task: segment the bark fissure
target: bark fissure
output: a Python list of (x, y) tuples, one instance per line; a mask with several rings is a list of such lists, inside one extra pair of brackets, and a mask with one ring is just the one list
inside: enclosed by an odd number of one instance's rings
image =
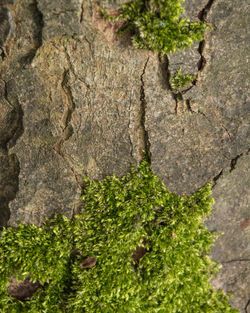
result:
[(243, 153), (240, 154), (236, 156), (236, 157), (231, 160), (230, 167), (230, 172), (232, 172), (236, 167), (237, 163), (239, 159), (239, 158), (243, 156)]
[(71, 163), (63, 152), (62, 149), (63, 144), (73, 135), (73, 128), (71, 124), (72, 113), (73, 113), (75, 109), (75, 105), (71, 89), (68, 83), (69, 75), (69, 71), (68, 69), (64, 71), (62, 80), (61, 85), (65, 98), (64, 111), (61, 122), (62, 124), (62, 132), (61, 137), (57, 143), (53, 147), (56, 153), (61, 156), (73, 174), (78, 185), (82, 188), (82, 184), (81, 180), (79, 176), (76, 172), (74, 168)]
[(34, 0), (34, 1), (31, 6), (32, 13), (35, 26), (33, 36), (33, 46), (27, 54), (22, 57), (21, 57), (19, 62), (25, 67), (23, 68), (29, 68), (32, 62), (35, 57), (37, 50), (42, 46), (43, 42), (43, 34), (44, 22), (43, 15), (39, 8), (38, 1), (39, 0)]
[(166, 88), (170, 91), (173, 101), (174, 99), (175, 105), (175, 114), (177, 114), (178, 110), (179, 102), (183, 100), (181, 93), (177, 93), (172, 89), (170, 81), (171, 75), (169, 68), (170, 63), (169, 59), (167, 55), (158, 54), (158, 59), (159, 65), (163, 79), (164, 83), (163, 84), (165, 88)]
[(236, 262), (250, 262), (250, 259), (246, 258), (247, 259), (241, 258), (243, 259), (234, 259), (226, 261), (219, 262), (222, 264), (226, 264)]
[[(141, 84), (140, 91), (140, 109), (139, 113), (140, 119), (140, 128), (141, 136), (139, 133), (139, 138), (141, 138), (141, 142), (139, 146), (139, 155), (143, 150), (144, 152), (146, 157), (149, 162), (151, 158), (150, 151), (150, 144), (148, 135), (148, 131), (146, 129), (146, 124), (145, 126), (146, 118), (146, 107), (147, 105), (145, 97), (144, 82), (143, 78), (145, 74), (147, 65), (149, 60), (149, 56), (144, 65), (144, 67), (142, 73), (140, 77)], [(139, 159), (142, 159), (144, 155), (142, 154)]]
[(186, 102), (186, 106), (189, 112), (194, 113), (196, 112), (192, 110), (191, 104), (191, 100), (189, 99), (187, 99)]
[[(196, 80), (194, 81), (194, 85), (197, 84), (198, 79), (199, 75), (199, 72), (203, 71), (206, 65), (206, 59), (204, 55), (204, 50), (206, 45), (206, 41), (204, 38), (199, 44), (198, 51), (200, 55), (200, 59), (197, 64), (198, 70), (198, 72)], [(216, 0), (209, 0), (202, 10), (199, 12), (198, 17), (199, 18), (201, 22), (206, 22), (207, 24), (207, 16), (211, 8), (215, 1)]]
[(248, 313), (248, 306), (250, 306), (250, 300), (249, 298), (246, 304), (244, 309), (245, 311), (245, 313)]
[(223, 175), (223, 168), (212, 180), (213, 184), (212, 188), (214, 188), (216, 186), (217, 182)]
[[(22, 111), (21, 107), (19, 103), (14, 103), (12, 104), (9, 98), (8, 84), (5, 80), (1, 79), (0, 82), (2, 82), (2, 91), (1, 95), (3, 98), (13, 110), (11, 119), (12, 123), (10, 131), (6, 137), (0, 143), (0, 155), (1, 171), (2, 177), (6, 177), (4, 181), (0, 178), (0, 230), (2, 226), (6, 226), (8, 221), (10, 217), (10, 210), (9, 205), (10, 201), (14, 200), (18, 191), (19, 183), (19, 174), (20, 170), (19, 161), (15, 153), (9, 154), (10, 142), (11, 141), (15, 142), (17, 138), (21, 136), (22, 130)], [(2, 188), (5, 184), (9, 188)]]
[(36, 24), (38, 28), (37, 40), (38, 42), (37, 49), (42, 46), (43, 41), (42, 34), (44, 25), (43, 14), (40, 10), (39, 8), (38, 1), (39, 0), (35, 0), (35, 7), (37, 15)]
[(84, 18), (83, 19), (84, 15), (84, 4), (85, 0), (83, 0), (81, 4), (80, 20), (80, 23), (82, 23)]
[(215, 1), (216, 0), (209, 0), (202, 10), (199, 12), (198, 17), (200, 20), (206, 22), (207, 16), (211, 8)]
[(128, 124), (129, 136), (128, 135), (130, 146), (131, 146), (130, 153), (131, 156), (133, 158), (131, 159), (136, 158), (136, 153), (134, 147), (133, 140), (130, 128), (133, 132), (135, 130), (133, 129), (132, 128), (132, 118), (131, 114), (132, 110), (132, 103), (131, 98), (130, 96), (129, 107), (129, 120)]
[(161, 74), (164, 79), (164, 83), (165, 87), (166, 88), (170, 91), (173, 101), (174, 99), (175, 105), (175, 114), (182, 113), (186, 110), (187, 111), (191, 113), (198, 113), (194, 111), (193, 111), (191, 106), (191, 102), (190, 99), (184, 99), (183, 94), (192, 88), (194, 86), (192, 86), (187, 89), (183, 91), (179, 91), (173, 90), (173, 89), (170, 82), (171, 76), (170, 70), (169, 69), (169, 65), (170, 63), (167, 55), (163, 55), (159, 54), (158, 59), (160, 67), (162, 73)]

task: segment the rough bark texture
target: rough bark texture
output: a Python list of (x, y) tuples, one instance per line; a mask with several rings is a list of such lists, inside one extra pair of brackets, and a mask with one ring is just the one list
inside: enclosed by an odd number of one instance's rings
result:
[[(40, 225), (47, 217), (58, 211), (70, 217), (78, 208), (83, 174), (97, 180), (113, 173), (120, 176), (129, 171), (131, 163), (138, 163), (142, 158), (144, 149), (150, 157), (153, 170), (162, 177), (168, 189), (180, 194), (191, 194), (207, 182), (214, 181), (215, 214), (207, 222), (210, 229), (225, 232), (216, 243), (212, 256), (223, 264), (223, 269), (213, 284), (233, 293), (232, 305), (246, 313), (250, 292), (246, 277), (249, 277), (249, 238), (250, 232), (248, 155), (249, 143), (248, 75), (246, 68), (247, 53), (246, 49), (249, 7), (244, 0), (236, 4), (233, 0), (185, 1), (185, 15), (193, 19), (206, 21), (214, 27), (206, 32), (205, 40), (189, 49), (164, 57), (148, 51), (140, 51), (133, 48), (129, 37), (118, 38), (116, 32), (119, 26), (116, 22), (104, 22), (98, 13), (98, 5), (110, 10), (118, 8), (127, 1), (56, 0), (0, 0), (0, 225), (16, 225), (19, 221)], [(170, 85), (170, 78), (181, 66), (183, 74), (196, 74), (194, 83), (179, 92), (174, 92)]]

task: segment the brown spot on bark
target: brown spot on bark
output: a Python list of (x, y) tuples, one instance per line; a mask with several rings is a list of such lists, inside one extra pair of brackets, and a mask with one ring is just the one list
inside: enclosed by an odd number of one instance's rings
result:
[(95, 257), (89, 256), (91, 257), (86, 258), (83, 262), (80, 263), (80, 267), (81, 269), (86, 268), (92, 268), (94, 265), (95, 267), (95, 265), (97, 261)]
[[(124, 23), (123, 21), (108, 21), (104, 19), (100, 11), (100, 7), (94, 8), (92, 20), (94, 25), (103, 33), (106, 39), (109, 43), (112, 43), (117, 41), (120, 39), (117, 33)], [(108, 13), (108, 14), (114, 17), (118, 16), (119, 14), (119, 10), (111, 10), (106, 12)]]
[(250, 224), (250, 218), (246, 218), (245, 220), (241, 221), (240, 226), (244, 229), (246, 229)]

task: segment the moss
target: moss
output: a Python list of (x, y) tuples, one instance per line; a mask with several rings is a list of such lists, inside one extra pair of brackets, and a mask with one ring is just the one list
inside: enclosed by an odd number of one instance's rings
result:
[(181, 89), (188, 86), (189, 85), (194, 81), (195, 77), (195, 75), (193, 74), (184, 74), (186, 75), (181, 74), (181, 68), (179, 68), (175, 74), (170, 80), (171, 88), (176, 92), (177, 92)]
[(119, 32), (121, 35), (125, 30), (131, 33), (134, 46), (141, 49), (147, 49), (165, 54), (171, 53), (179, 49), (184, 49), (191, 46), (193, 42), (202, 40), (206, 29), (208, 26), (203, 22), (192, 22), (188, 19), (180, 16), (185, 11), (181, 4), (185, 0), (132, 0), (132, 1), (122, 6), (117, 17), (114, 17), (108, 14), (105, 10), (101, 9), (104, 18), (111, 20), (120, 20), (125, 21)]
[[(203, 220), (211, 211), (212, 198), (209, 184), (192, 196), (181, 197), (169, 192), (159, 178), (153, 174), (148, 163), (143, 160), (138, 169), (132, 168), (132, 171), (120, 179), (113, 176), (98, 182), (91, 182), (87, 177), (81, 198), (84, 205), (84, 211), (71, 220), (63, 216), (57, 215), (48, 221), (40, 228), (33, 225), (20, 225), (16, 228), (5, 228), (0, 234), (0, 313), (12, 313), (65, 312), (70, 313), (87, 312), (152, 313), (156, 312), (177, 313), (203, 312), (210, 313), (238, 312), (229, 306), (227, 298), (222, 292), (213, 290), (209, 282), (211, 275), (217, 271), (217, 264), (209, 259), (210, 245), (214, 242), (215, 236), (207, 231), (203, 224)], [(42, 287), (37, 289), (32, 297), (21, 301), (8, 295), (8, 286), (10, 274), (22, 280), (29, 277), (35, 282), (39, 282)]]

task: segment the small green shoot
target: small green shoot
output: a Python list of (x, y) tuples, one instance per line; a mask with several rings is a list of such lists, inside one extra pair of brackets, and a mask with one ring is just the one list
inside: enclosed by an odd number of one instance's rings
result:
[(179, 68), (176, 73), (171, 79), (170, 77), (170, 84), (172, 89), (176, 92), (177, 92), (191, 84), (194, 80), (195, 79), (195, 75), (193, 74), (188, 74), (182, 75), (181, 72), (181, 68)]

